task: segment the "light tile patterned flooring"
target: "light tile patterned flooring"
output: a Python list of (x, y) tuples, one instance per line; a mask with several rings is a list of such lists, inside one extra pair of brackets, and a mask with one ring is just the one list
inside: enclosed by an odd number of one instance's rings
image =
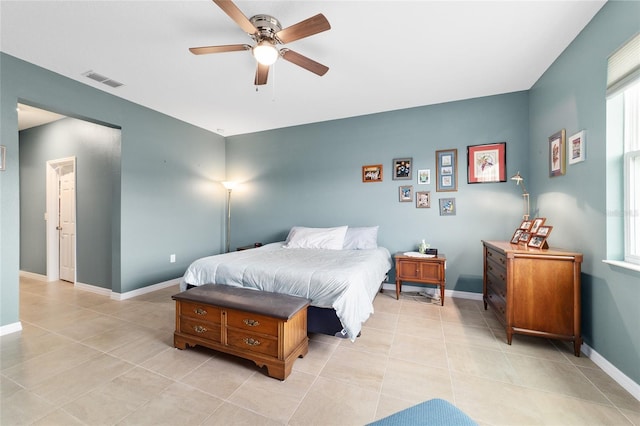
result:
[(398, 302), (390, 291), (377, 295), (374, 315), (365, 323), (361, 337), (354, 343), (325, 335), (312, 335), (308, 355), (295, 361), (292, 374), (283, 382), (270, 378), (252, 363), (204, 349), (178, 350), (172, 347), (174, 303), (169, 296), (178, 292), (177, 286), (125, 301), (114, 301), (63, 282), (48, 283), (22, 277), (20, 308), (23, 331), (0, 338), (1, 425), (74, 425), (362, 425), (433, 397), (449, 400), (482, 425), (585, 425), (589, 424), (640, 425), (640, 403), (585, 357), (573, 357), (570, 345), (517, 335), (510, 347), (505, 342), (505, 334), (490, 311), (484, 311), (480, 301), (447, 298), (443, 308), (420, 296), (405, 293)]

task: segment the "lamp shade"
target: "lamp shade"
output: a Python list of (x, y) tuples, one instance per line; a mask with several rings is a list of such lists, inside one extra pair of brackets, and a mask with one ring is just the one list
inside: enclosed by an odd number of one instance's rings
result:
[(269, 66), (276, 62), (279, 55), (279, 53), (275, 46), (268, 41), (264, 40), (257, 45), (253, 48), (253, 54), (255, 58), (260, 64)]
[(237, 182), (231, 181), (223, 181), (222, 184), (227, 190), (232, 190), (237, 186)]

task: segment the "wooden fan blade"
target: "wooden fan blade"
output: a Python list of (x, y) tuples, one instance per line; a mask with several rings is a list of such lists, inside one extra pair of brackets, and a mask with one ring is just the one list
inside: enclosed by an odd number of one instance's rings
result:
[(213, 0), (214, 3), (219, 7), (241, 27), (241, 29), (249, 34), (254, 34), (258, 32), (256, 28), (242, 12), (232, 1), (226, 0)]
[(329, 68), (311, 59), (289, 49), (283, 48), (280, 52), (283, 59), (284, 59), (299, 66), (320, 76), (323, 76), (329, 69)]
[(254, 83), (256, 86), (259, 85), (264, 85), (267, 83), (269, 68), (269, 66), (258, 63), (257, 64), (256, 74), (255, 76)]
[(227, 45), (211, 46), (197, 47), (189, 48), (190, 52), (196, 55), (219, 53), (238, 51), (246, 50), (250, 50), (252, 46), (245, 44), (236, 44), (234, 45)]
[(323, 14), (318, 14), (314, 16), (277, 32), (276, 36), (281, 42), (286, 44), (330, 29), (331, 27), (328, 21)]

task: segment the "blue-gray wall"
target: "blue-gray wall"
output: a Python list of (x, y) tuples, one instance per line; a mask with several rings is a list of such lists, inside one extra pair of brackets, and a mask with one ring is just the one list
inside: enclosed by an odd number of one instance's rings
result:
[(112, 289), (113, 245), (112, 236), (119, 236), (119, 229), (114, 232), (113, 222), (117, 223), (120, 216), (119, 200), (120, 196), (120, 130), (71, 118), (67, 118), (49, 124), (22, 131), (19, 136), (20, 162), (20, 270), (46, 275), (46, 223), (42, 213), (46, 211), (46, 176), (45, 165), (47, 161), (76, 156), (77, 246), (76, 274), (78, 282)]
[[(608, 56), (640, 30), (640, 2), (609, 1), (582, 32), (530, 90), (530, 145), (528, 153), (532, 181), (530, 189), (536, 196), (534, 201), (537, 209), (554, 226), (552, 236), (554, 242), (563, 241), (567, 245), (584, 253), (582, 284), (583, 335), (585, 342), (634, 381), (640, 384), (640, 273), (603, 264), (602, 260), (607, 258), (607, 239), (621, 241), (606, 234), (608, 215), (605, 184), (611, 177), (606, 175), (606, 81)], [(548, 137), (564, 127), (569, 136), (582, 129), (586, 130), (586, 161), (568, 166), (566, 176), (550, 178), (548, 174)], [(615, 215), (621, 209), (613, 209), (610, 213)], [(622, 187), (621, 179), (614, 186)], [(617, 214), (617, 220), (622, 221), (622, 216)], [(619, 247), (612, 251), (620, 253)]]
[[(521, 190), (511, 181), (486, 184), (467, 184), (467, 145), (507, 142), (507, 177), (519, 171), (527, 175), (528, 123), (528, 92), (502, 95), (275, 130), (227, 138), (227, 177), (244, 183), (233, 193), (232, 246), (243, 245), (257, 241), (268, 242), (284, 239), (291, 225), (324, 226), (350, 225), (354, 226), (379, 225), (379, 243), (393, 252), (414, 250), (422, 238), (447, 256), (447, 289), (474, 292), (482, 292), (482, 239), (509, 239), (522, 218)], [(436, 192), (435, 150), (458, 149), (458, 192)], [(412, 180), (392, 180), (392, 159), (412, 156), (415, 169), (431, 169), (432, 184), (418, 186), (415, 171)], [(415, 202), (399, 202), (400, 185), (412, 185), (415, 191), (431, 191), (431, 209), (416, 208)], [(383, 164), (384, 178), (380, 183), (362, 183), (361, 167), (368, 164)], [(454, 197), (458, 203), (456, 216), (439, 216), (438, 199)]]
[[(113, 199), (115, 214), (112, 218), (111, 289), (117, 293), (124, 293), (160, 282), (180, 277), (193, 259), (203, 255), (219, 253), (224, 247), (225, 191), (219, 183), (225, 176), (225, 139), (220, 136), (90, 87), (0, 52), (0, 139), (6, 147), (6, 170), (0, 173), (0, 326), (18, 322), (18, 276), (20, 265), (19, 137), (16, 107), (19, 101), (63, 114), (121, 128), (120, 176), (114, 176), (120, 186)], [(177, 254), (177, 263), (169, 263), (169, 254)], [(101, 277), (87, 284), (103, 285)], [(33, 214), (43, 218), (44, 210)], [(102, 265), (110, 263), (106, 257)]]
[[(466, 185), (466, 146), (476, 144), (507, 141), (507, 176), (519, 171), (527, 178), (534, 214), (545, 217), (554, 227), (551, 244), (583, 251), (583, 331), (586, 342), (632, 380), (640, 384), (639, 277), (637, 273), (615, 269), (600, 263), (605, 257), (605, 88), (607, 56), (638, 30), (639, 2), (608, 2), (579, 36), (530, 91), (445, 104), (226, 138), (227, 178), (245, 182), (233, 194), (232, 246), (283, 239), (290, 225), (328, 226), (337, 224), (380, 225), (380, 243), (393, 251), (411, 249), (423, 237), (448, 255), (447, 289), (480, 292), (481, 239), (505, 239), (510, 237), (521, 216), (520, 191), (511, 183)], [(0, 173), (1, 325), (17, 322), (18, 266), (18, 148), (15, 103), (22, 97), (67, 114), (75, 112), (122, 127), (121, 242), (113, 256), (122, 260), (121, 275), (123, 292), (181, 274), (189, 260), (209, 250), (218, 252), (223, 245), (224, 191), (210, 183), (225, 178), (224, 139), (74, 82), (5, 55), (0, 55), (0, 97), (1, 119), (0, 139), (8, 148), (7, 171)], [(416, 168), (429, 168), (435, 178), (435, 150), (458, 148), (458, 192), (435, 193), (435, 184), (420, 187), (413, 181), (414, 189), (432, 191), (432, 209), (416, 209), (414, 203), (398, 203), (398, 186), (409, 182), (392, 180), (390, 172), (392, 158), (413, 157)], [(548, 137), (563, 127), (569, 135), (580, 129), (587, 129), (587, 161), (568, 167), (566, 177), (548, 178)], [(383, 183), (361, 183), (361, 165), (380, 163), (386, 168)], [(452, 217), (439, 217), (436, 200), (443, 197), (456, 197), (459, 213)], [(165, 262), (171, 252), (178, 252), (179, 263), (171, 270)]]

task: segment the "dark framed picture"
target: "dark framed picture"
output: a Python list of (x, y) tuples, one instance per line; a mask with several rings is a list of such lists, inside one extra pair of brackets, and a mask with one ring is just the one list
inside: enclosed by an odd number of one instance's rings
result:
[(531, 227), (532, 223), (532, 221), (528, 220), (523, 220), (519, 228), (520, 229), (527, 231), (529, 231)]
[(440, 216), (451, 216), (456, 215), (456, 198), (443, 198), (439, 200)]
[(467, 149), (468, 171), (468, 183), (483, 183), (506, 182), (506, 142), (487, 144), (468, 146)]
[(566, 171), (566, 163), (565, 140), (565, 129), (562, 130), (549, 137), (549, 166), (550, 176), (552, 177), (564, 175)]
[(413, 200), (413, 186), (400, 186), (399, 189), (399, 201), (402, 202), (412, 202)]
[(457, 191), (458, 184), (457, 181), (457, 175), (458, 171), (457, 166), (457, 149), (451, 149), (447, 150), (440, 150), (436, 151), (436, 191), (438, 192)]
[(539, 228), (543, 225), (546, 219), (547, 218), (535, 218), (532, 223), (530, 230), (531, 233), (535, 234), (537, 233)]
[(542, 226), (538, 228), (536, 235), (541, 236), (548, 237), (551, 232), (553, 227), (551, 226)]
[(420, 191), (416, 192), (416, 207), (419, 208), (430, 208), (430, 191)]
[(532, 236), (528, 243), (529, 248), (530, 247), (537, 248), (542, 248), (545, 241), (546, 237), (537, 235), (533, 235), (535, 236)]
[(519, 242), (520, 237), (523, 232), (525, 232), (525, 230), (521, 229), (517, 229), (514, 233), (510, 242), (512, 243), (510, 244), (518, 244)]
[(413, 168), (412, 158), (398, 158), (393, 160), (393, 180), (412, 180), (412, 166)]
[(531, 238), (532, 236), (532, 235), (529, 231), (523, 230), (524, 231), (520, 234), (518, 242), (521, 243), (527, 244)]
[(378, 164), (376, 165), (368, 165), (362, 166), (362, 182), (382, 182), (383, 178), (383, 164)]

